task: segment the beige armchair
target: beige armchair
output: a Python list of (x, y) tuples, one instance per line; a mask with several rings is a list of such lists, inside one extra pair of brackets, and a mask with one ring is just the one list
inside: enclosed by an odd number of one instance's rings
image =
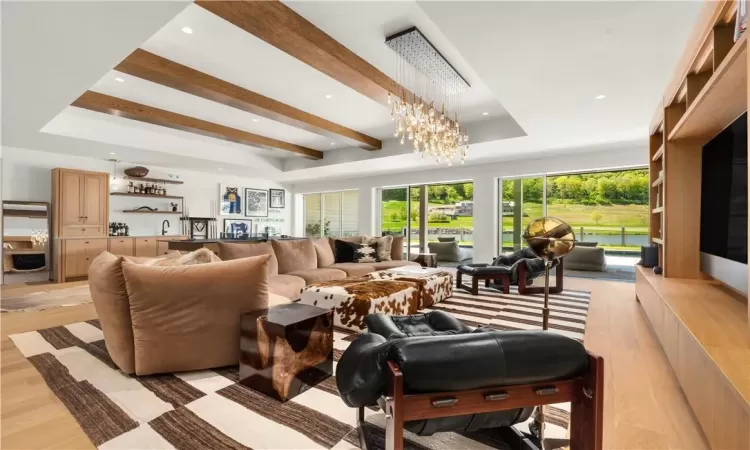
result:
[[(269, 259), (267, 255), (222, 262), (210, 262), (202, 264), (178, 265), (179, 258), (171, 257), (172, 261), (132, 258), (120, 257), (104, 252), (93, 261), (89, 271), (89, 281), (92, 297), (101, 325), (107, 349), (114, 363), (125, 373), (141, 375), (203, 369), (237, 364), (239, 360), (239, 320), (242, 313), (269, 307), (269, 298), (267, 278)], [(287, 299), (272, 295), (271, 303), (287, 302)]]

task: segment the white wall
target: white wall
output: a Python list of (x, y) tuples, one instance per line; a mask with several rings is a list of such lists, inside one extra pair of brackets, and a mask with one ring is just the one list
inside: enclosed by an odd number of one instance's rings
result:
[[(602, 170), (632, 167), (642, 167), (648, 164), (648, 152), (644, 142), (644, 147), (615, 150), (610, 149), (601, 151), (576, 153), (536, 159), (529, 159), (489, 164), (452, 167), (438, 170), (398, 173), (391, 175), (367, 177), (347, 180), (319, 180), (313, 183), (300, 183), (292, 186), (296, 202), (301, 202), (301, 194), (349, 189), (359, 189), (360, 233), (368, 235), (374, 234), (379, 212), (379, 204), (376, 189), (382, 187), (465, 181), (474, 181), (474, 259), (478, 262), (488, 262), (497, 254), (499, 233), (497, 221), (498, 213), (498, 179), (547, 174)], [(294, 233), (299, 233), (297, 220), (295, 224)], [(435, 164), (427, 160), (425, 164)]]
[[(51, 201), (51, 169), (59, 167), (113, 173), (113, 163), (103, 160), (9, 147), (2, 147), (2, 200)], [(149, 175), (158, 178), (169, 178), (167, 174), (179, 174), (183, 185), (167, 185), (168, 195), (185, 196), (185, 204), (191, 216), (202, 217), (210, 216), (212, 203), (219, 219), (219, 227), (223, 226), (223, 219), (230, 216), (218, 216), (218, 206), (220, 183), (243, 188), (278, 189), (288, 188), (281, 184), (249, 176), (241, 177), (192, 171), (162, 167), (149, 167), (150, 171)], [(125, 214), (119, 211), (145, 206), (156, 207), (160, 210), (167, 210), (170, 199), (131, 198), (111, 196), (110, 201), (110, 221), (128, 223), (131, 235), (160, 235), (162, 221), (166, 219), (170, 221), (169, 234), (180, 234), (178, 215)], [(261, 229), (267, 225), (281, 228), (281, 233), (288, 234), (292, 231), (292, 218), (293, 204), (291, 191), (286, 191), (286, 208), (269, 213), (269, 219), (257, 218), (248, 218)], [(122, 170), (136, 164), (118, 163), (118, 178), (123, 175)], [(231, 218), (244, 218), (239, 215)], [(283, 222), (273, 221), (280, 218)]]

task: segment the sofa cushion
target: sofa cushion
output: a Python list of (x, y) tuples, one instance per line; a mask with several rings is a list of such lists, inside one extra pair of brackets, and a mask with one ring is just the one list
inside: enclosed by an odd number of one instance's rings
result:
[(239, 359), (239, 314), (265, 308), (268, 304), (268, 255), (264, 255), (217, 263), (182, 266), (148, 266), (127, 262), (121, 263), (128, 294), (133, 331), (135, 354), (135, 372), (139, 375), (204, 369), (236, 364)]
[(296, 239), (294, 240), (272, 240), (271, 242), (278, 261), (278, 271), (281, 275), (296, 271), (313, 269), (317, 269), (317, 255), (314, 245), (310, 239)]
[(210, 250), (205, 248), (201, 248), (191, 252), (182, 253), (176, 252), (172, 253), (160, 258), (148, 258), (123, 256), (123, 260), (126, 261), (151, 266), (175, 266), (199, 264), (218, 262), (222, 260)]
[(392, 236), (393, 240), (391, 246), (391, 260), (404, 260), (404, 236)]
[(378, 237), (363, 237), (362, 243), (370, 245), (371, 244), (376, 244), (378, 249), (377, 254), (379, 261), (387, 261), (391, 260), (391, 249), (393, 241), (393, 237), (389, 235), (386, 236)]
[(216, 242), (218, 249), (220, 258), (225, 261), (255, 256), (266, 255), (270, 255), (269, 264), (269, 275), (277, 275), (279, 272), (279, 264), (272, 245), (270, 242), (254, 243), (236, 243)]
[(297, 276), (287, 275), (272, 275), (268, 277), (269, 292), (283, 296), (291, 300), (295, 300), (299, 298), (299, 295), (306, 284), (305, 280)]
[(605, 249), (600, 247), (581, 247), (577, 246), (563, 258), (564, 269), (590, 271), (605, 271), (607, 266), (606, 264)]
[(341, 270), (330, 268), (317, 268), (315, 269), (302, 270), (289, 273), (288, 275), (299, 277), (304, 279), (307, 285), (315, 283), (336, 280), (347, 278), (347, 273)]
[(420, 264), (416, 262), (412, 261), (400, 260), (393, 260), (389, 261), (378, 262), (370, 263), (366, 264), (375, 268), (375, 270), (385, 270), (399, 267), (408, 266), (419, 266)]
[(135, 372), (133, 331), (131, 322), (128, 296), (121, 266), (122, 258), (105, 251), (93, 260), (89, 269), (89, 285), (94, 306), (101, 325), (107, 350), (113, 361), (124, 372), (130, 374)]
[(438, 242), (454, 242), (456, 238), (453, 236), (447, 237), (447, 236), (445, 237), (438, 237)]
[(292, 301), (287, 298), (287, 297), (279, 295), (272, 293), (269, 292), (269, 298), (268, 307), (276, 306), (281, 305), (288, 304)]
[(348, 277), (357, 277), (365, 275), (375, 271), (375, 269), (372, 265), (364, 263), (336, 263), (326, 267), (328, 268), (342, 270), (346, 273)]
[(315, 239), (312, 241), (317, 255), (317, 267), (320, 268), (329, 266), (335, 263), (335, 257), (328, 238), (322, 238), (318, 239)]

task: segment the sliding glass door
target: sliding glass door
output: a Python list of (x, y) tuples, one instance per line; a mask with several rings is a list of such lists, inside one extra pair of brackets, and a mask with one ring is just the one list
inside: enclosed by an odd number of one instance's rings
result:
[(501, 180), (501, 204), (499, 208), (502, 217), (500, 229), (501, 237), (501, 252), (516, 251), (526, 245), (522, 238), (525, 229), (529, 222), (545, 215), (544, 190), (544, 177), (532, 177), (520, 179)]

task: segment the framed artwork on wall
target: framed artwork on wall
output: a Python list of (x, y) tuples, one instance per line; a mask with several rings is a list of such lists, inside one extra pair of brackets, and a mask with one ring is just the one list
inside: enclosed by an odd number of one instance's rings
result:
[(268, 217), (269, 194), (268, 190), (261, 189), (245, 188), (245, 217)]
[(220, 215), (229, 215), (242, 214), (242, 205), (243, 205), (241, 188), (223, 185), (220, 185)]
[(270, 208), (276, 208), (278, 209), (285, 208), (285, 189), (270, 189)]
[(248, 235), (252, 233), (252, 220), (246, 219), (224, 219), (224, 232), (228, 235), (235, 237), (240, 237), (244, 235)]

